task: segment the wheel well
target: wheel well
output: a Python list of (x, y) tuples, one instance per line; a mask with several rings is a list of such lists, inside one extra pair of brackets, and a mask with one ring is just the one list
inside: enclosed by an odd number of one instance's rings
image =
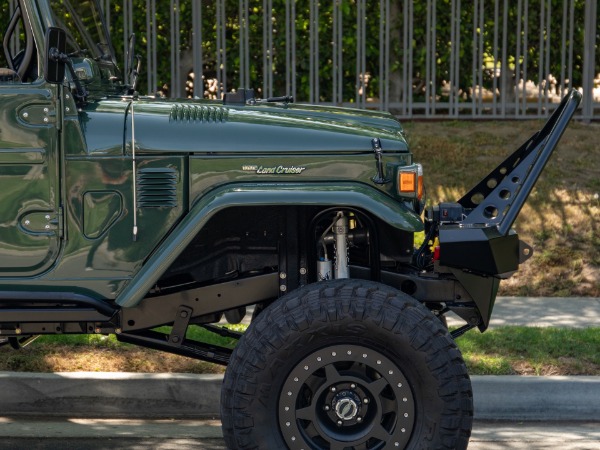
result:
[(245, 277), (272, 272), (280, 272), (282, 279), (282, 293), (318, 280), (317, 261), (322, 257), (320, 247), (335, 245), (331, 242), (319, 242), (337, 213), (341, 211), (348, 216), (352, 240), (348, 252), (350, 263), (365, 267), (372, 267), (371, 278), (378, 279), (379, 267), (410, 263), (413, 251), (413, 233), (396, 229), (365, 211), (349, 207), (279, 206), (249, 207), (240, 206), (225, 209), (216, 214), (194, 238), (160, 279), (156, 286), (162, 291), (166, 289), (184, 289), (197, 284), (212, 284), (239, 277)]

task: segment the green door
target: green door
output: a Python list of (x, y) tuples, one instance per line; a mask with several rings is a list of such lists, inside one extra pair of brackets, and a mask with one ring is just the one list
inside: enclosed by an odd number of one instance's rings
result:
[(0, 82), (0, 277), (21, 277), (37, 275), (49, 269), (56, 259), (60, 249), (59, 190), (58, 178), (59, 170), (59, 149), (56, 122), (55, 93), (57, 88), (44, 84), (41, 80), (35, 83)]

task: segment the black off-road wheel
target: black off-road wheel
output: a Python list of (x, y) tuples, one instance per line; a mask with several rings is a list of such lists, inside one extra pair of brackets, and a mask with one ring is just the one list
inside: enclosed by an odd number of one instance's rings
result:
[(466, 449), (470, 436), (473, 409), (471, 384), (460, 352), (439, 319), (416, 300), (388, 286), (361, 280), (339, 280), (319, 283), (302, 288), (273, 303), (257, 317), (236, 347), (226, 373), (222, 393), (222, 421), (225, 440), (229, 449), (329, 449), (333, 450), (426, 449)]

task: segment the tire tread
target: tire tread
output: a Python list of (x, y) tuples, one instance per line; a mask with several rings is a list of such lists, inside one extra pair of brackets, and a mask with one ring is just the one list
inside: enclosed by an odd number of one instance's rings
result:
[(223, 431), (228, 448), (243, 450), (259, 449), (259, 444), (253, 432), (255, 425), (254, 417), (248, 413), (248, 407), (255, 399), (263, 394), (257, 380), (258, 374), (276, 367), (281, 363), (275, 355), (281, 348), (289, 344), (289, 335), (302, 333), (306, 330), (329, 326), (345, 316), (360, 322), (367, 321), (380, 328), (394, 334), (407, 336), (413, 349), (427, 355), (426, 363), (438, 386), (437, 396), (445, 403), (439, 423), (431, 425), (428, 434), (429, 440), (410, 448), (447, 450), (467, 448), (473, 420), (473, 402), (471, 385), (467, 370), (459, 350), (440, 320), (419, 302), (399, 291), (384, 285), (362, 280), (337, 280), (331, 282), (314, 284), (298, 289), (265, 309), (252, 324), (234, 351), (224, 381), (221, 398)]

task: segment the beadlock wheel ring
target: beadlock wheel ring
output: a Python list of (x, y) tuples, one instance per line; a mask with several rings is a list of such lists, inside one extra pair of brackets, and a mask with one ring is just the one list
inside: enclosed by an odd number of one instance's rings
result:
[(292, 449), (332, 449), (341, 450), (357, 448), (368, 450), (387, 448), (405, 448), (411, 435), (415, 418), (414, 398), (408, 382), (399, 367), (386, 356), (370, 348), (360, 345), (334, 345), (315, 351), (296, 364), (285, 380), (279, 398), (279, 426), (285, 442)]

